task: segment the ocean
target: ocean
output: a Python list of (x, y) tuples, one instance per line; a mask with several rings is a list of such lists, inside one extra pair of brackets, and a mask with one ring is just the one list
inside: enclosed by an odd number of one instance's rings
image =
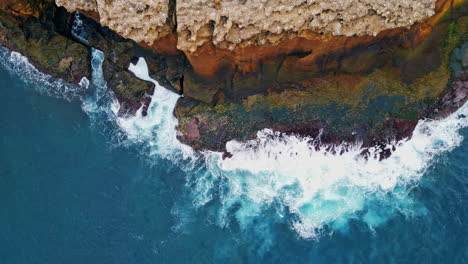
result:
[(371, 150), (368, 159), (361, 157), (360, 144), (336, 146), (333, 152), (325, 147), (317, 150), (310, 143), (311, 139), (292, 136), (282, 137), (269, 130), (258, 131), (257, 139), (245, 143), (230, 141), (226, 147), (234, 156), (223, 160), (219, 152), (196, 152), (176, 139), (177, 120), (172, 114), (178, 96), (160, 86), (148, 76), (146, 64), (143, 58), (129, 68), (139, 78), (154, 82), (156, 87), (147, 116), (121, 117), (116, 116), (119, 106), (103, 80), (101, 66), (104, 53), (93, 50), (93, 71), (91, 80), (83, 79), (80, 85), (70, 85), (39, 72), (22, 55), (0, 48), (0, 55), (0, 178), (0, 263), (312, 263), (468, 263), (468, 104), (443, 120), (426, 120), (419, 123), (412, 138), (388, 146), (396, 146), (390, 158), (380, 161), (378, 150)]

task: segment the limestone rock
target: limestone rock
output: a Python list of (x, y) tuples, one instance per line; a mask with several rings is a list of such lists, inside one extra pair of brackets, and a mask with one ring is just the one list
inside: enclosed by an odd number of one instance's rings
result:
[(63, 0), (56, 0), (56, 4), (59, 6), (64, 6), (67, 10), (72, 11), (80, 10), (85, 11), (97, 11), (97, 4), (96, 0), (81, 0), (77, 1)]
[(176, 30), (178, 39), (177, 46), (180, 50), (192, 52), (205, 43), (211, 42), (218, 47), (228, 49), (233, 49), (237, 46), (259, 46), (276, 44), (282, 40), (299, 36), (305, 32), (310, 31), (331, 35), (350, 36), (375, 35), (384, 30), (400, 27), (407, 27), (424, 20), (434, 14), (436, 0), (347, 0), (337, 1), (315, 0), (137, 0), (133, 1), (121, 0), (56, 0), (57, 5), (66, 7), (69, 12), (78, 10), (95, 11), (100, 15), (100, 23), (111, 28), (123, 36), (139, 42), (150, 44)]
[(139, 42), (145, 42), (150, 44), (171, 32), (170, 22), (166, 24), (169, 12), (169, 4), (168, 0), (135, 0), (131, 1), (123, 0), (56, 0), (56, 5), (65, 7), (70, 13), (78, 10), (87, 11), (96, 11), (99, 15), (101, 24), (107, 26), (123, 36)]
[(177, 29), (179, 37), (178, 47), (183, 50), (195, 51), (196, 47), (210, 40), (216, 45), (226, 48), (231, 49), (238, 45), (245, 46), (275, 44), (284, 39), (293, 37), (304, 31), (309, 30), (325, 34), (349, 36), (374, 35), (386, 29), (409, 26), (425, 19), (434, 14), (435, 0), (349, 0), (335, 1), (313, 0), (274, 0), (270, 1), (262, 0), (177, 0)]

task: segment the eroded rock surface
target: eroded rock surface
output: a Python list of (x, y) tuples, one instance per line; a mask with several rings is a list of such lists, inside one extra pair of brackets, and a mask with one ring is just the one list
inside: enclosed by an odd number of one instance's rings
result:
[[(55, 0), (8, 0), (0, 8), (7, 10), (8, 16), (0, 17), (0, 42), (14, 49), (22, 48), (25, 55), (46, 72), (68, 78), (81, 75), (75, 73), (82, 68), (71, 65), (81, 56), (88, 57), (91, 46), (105, 52), (104, 76), (110, 89), (114, 91), (122, 106), (122, 115), (131, 114), (142, 105), (148, 105), (153, 84), (136, 79), (128, 70), (128, 64), (143, 56), (148, 63), (150, 75), (165, 87), (185, 95), (178, 102), (174, 112), (179, 121), (179, 140), (197, 149), (225, 150), (225, 142), (234, 139), (244, 141), (254, 138), (258, 130), (269, 128), (277, 132), (315, 137), (319, 135), (323, 143), (331, 143), (361, 141), (367, 146), (384, 145), (387, 141), (410, 136), (418, 120), (426, 117), (437, 118), (453, 111), (466, 101), (468, 94), (466, 53), (468, 0), (437, 0), (434, 7), (434, 1), (411, 1), (411, 5), (401, 1), (397, 7), (392, 1), (379, 7), (378, 2), (365, 4), (363, 8), (369, 10), (362, 17), (351, 15), (356, 6), (334, 6), (330, 3), (293, 1), (286, 4), (277, 0), (272, 13), (263, 20), (259, 10), (268, 10), (269, 1), (176, 1), (154, 1), (149, 1), (143, 6), (134, 6), (144, 1), (125, 3), (117, 0), (95, 1), (62, 1), (69, 11), (85, 11), (81, 30), (70, 32), (74, 16), (55, 6), (40, 10), (36, 7)], [(323, 11), (319, 17), (323, 27), (312, 28), (310, 23), (292, 19), (294, 11), (311, 5)], [(381, 30), (421, 18), (430, 14), (434, 9), (435, 15), (411, 26), (386, 30), (373, 37), (372, 25)], [(119, 19), (112, 18), (112, 11), (121, 11), (135, 15), (127, 20), (134, 24), (127, 25), (121, 13), (115, 14)], [(268, 23), (269, 18), (282, 21), (276, 34)], [(352, 18), (339, 28), (323, 26), (337, 20), (341, 22)], [(153, 7), (165, 14), (152, 18)], [(369, 19), (364, 17), (376, 17), (386, 22)], [(51, 52), (36, 52), (44, 47)], [(60, 52), (70, 52), (76, 59)], [(300, 13), (301, 19), (311, 14)], [(57, 49), (48, 48), (57, 42)], [(163, 37), (150, 45), (151, 40)], [(89, 64), (89, 57), (82, 63)], [(302, 29), (299, 24), (308, 26)]]
[[(9, 0), (0, 5), (0, 44), (27, 57), (30, 62), (41, 71), (71, 83), (78, 83), (84, 77), (90, 79), (91, 65), (91, 46), (101, 50), (105, 53), (104, 68), (104, 76), (107, 82), (107, 86), (114, 91), (121, 104), (121, 114), (133, 114), (142, 105), (148, 105), (149, 101), (146, 95), (152, 93), (153, 85), (134, 77), (127, 69), (130, 62), (137, 52), (142, 49), (134, 41), (120, 37), (114, 32), (101, 26), (90, 19), (83, 17), (82, 31), (87, 31), (77, 39), (71, 31), (73, 22), (78, 17), (67, 12), (64, 8), (56, 6), (53, 1), (45, 0)], [(169, 81), (166, 86), (171, 87)]]
[(386, 29), (409, 26), (425, 19), (434, 14), (435, 0), (351, 0), (335, 1), (313, 0), (275, 0), (271, 1), (259, 0), (177, 0), (177, 29), (179, 38), (178, 45), (179, 49), (193, 51), (207, 41), (212, 41), (215, 45), (223, 48), (232, 49), (238, 45), (245, 46), (275, 44), (284, 39), (294, 37), (303, 32), (308, 30), (320, 33), (349, 36), (374, 35)]
[[(305, 136), (320, 137), (322, 143), (335, 143), (360, 141), (366, 146), (372, 146), (410, 136), (418, 120), (425, 117), (438, 118), (454, 111), (468, 99), (467, 65), (468, 43), (468, 4), (464, 2), (450, 9), (430, 27), (429, 34), (422, 41), (412, 45), (411, 40), (418, 39), (422, 28), (415, 27), (402, 33), (379, 38), (344, 49), (330, 50), (304, 64), (313, 53), (292, 53), (263, 60), (258, 68), (251, 73), (225, 71), (214, 76), (229, 76), (230, 81), (211, 84), (209, 80), (192, 92), (194, 85), (186, 82), (188, 97), (180, 98), (175, 113), (179, 121), (180, 140), (198, 149), (225, 150), (225, 143), (233, 139), (244, 141), (255, 138), (257, 131), (267, 128), (288, 134), (297, 134)], [(212, 90), (210, 96), (205, 95)]]
[(177, 30), (177, 46), (180, 50), (193, 52), (200, 46), (207, 42), (211, 42), (216, 46), (221, 48), (232, 49), (238, 46), (252, 46), (276, 44), (282, 40), (295, 37), (307, 31), (312, 31), (325, 34), (349, 36), (375, 35), (384, 30), (400, 27), (405, 27), (424, 20), (434, 14), (436, 0), (350, 0), (336, 1), (314, 0), (201, 0), (138, 0), (134, 1), (118, 0), (56, 0), (57, 5), (66, 7), (69, 12), (80, 10), (97, 12), (100, 17), (100, 23), (111, 28), (124, 37), (149, 44)]
[(11, 5), (6, 5), (0, 8), (0, 44), (20, 53), (28, 57), (29, 61), (37, 68), (57, 78), (61, 78), (70, 83), (78, 83), (84, 77), (90, 78), (90, 60), (89, 51), (85, 46), (70, 39), (65, 35), (66, 28), (61, 27), (66, 25), (69, 18), (69, 15), (53, 6), (48, 7), (46, 12), (41, 13), (41, 16), (36, 18), (32, 15), (38, 14), (38, 7), (24, 1), (11, 1)]
[(171, 32), (171, 23), (167, 21), (169, 13), (169, 0), (134, 0), (130, 1), (126, 0), (78, 0), (74, 1), (66, 0), (56, 0), (57, 6), (64, 6), (70, 13), (78, 10), (87, 11), (96, 11), (99, 15), (101, 24), (107, 26), (123, 36), (138, 42), (146, 42), (150, 44), (154, 41), (166, 35)]

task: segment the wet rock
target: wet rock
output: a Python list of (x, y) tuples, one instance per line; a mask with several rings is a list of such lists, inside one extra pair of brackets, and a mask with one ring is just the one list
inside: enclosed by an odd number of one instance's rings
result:
[(152, 83), (138, 79), (127, 69), (137, 53), (138, 46), (132, 41), (121, 37), (114, 32), (100, 25), (93, 20), (78, 13), (73, 14), (74, 24), (71, 29), (73, 32), (73, 39), (89, 47), (101, 50), (105, 55), (103, 66), (104, 79), (106, 80), (108, 88), (112, 89), (121, 105), (119, 115), (133, 115), (141, 107), (143, 107), (142, 115), (146, 115), (146, 109), (150, 102), (149, 97), (153, 92), (154, 86)]
[(182, 53), (178, 55), (161, 55), (142, 47), (132, 40), (121, 37), (115, 32), (107, 27), (102, 26), (92, 19), (80, 14), (74, 14), (82, 23), (79, 30), (80, 35), (77, 41), (84, 39), (87, 46), (102, 50), (105, 54), (105, 58), (103, 67), (104, 75), (109, 87), (114, 91), (117, 97), (122, 104), (121, 113), (130, 114), (134, 114), (139, 107), (143, 104), (146, 109), (149, 103), (148, 96), (153, 93), (153, 84), (148, 82), (137, 79), (128, 69), (129, 63), (136, 63), (139, 57), (144, 57), (148, 65), (150, 77), (156, 80), (165, 87), (179, 94), (183, 92), (183, 85), (184, 71), (188, 64), (188, 61)]
[[(312, 54), (296, 53), (263, 61), (253, 74), (241, 73), (237, 76), (231, 77), (231, 82), (202, 100), (195, 98), (200, 103), (194, 103), (188, 98), (181, 99), (176, 106), (175, 114), (179, 120), (179, 139), (199, 149), (207, 149), (225, 151), (225, 143), (233, 139), (245, 141), (255, 138), (257, 131), (266, 128), (271, 128), (279, 132), (319, 138), (321, 143), (335, 144), (358, 141), (366, 146), (381, 145), (383, 149), (389, 141), (410, 137), (417, 123), (421, 118), (430, 117), (438, 118), (457, 109), (466, 101), (467, 83), (463, 74), (464, 42), (467, 34), (466, 13), (454, 11), (451, 19), (441, 18), (438, 24), (434, 25), (428, 37), (415, 46), (408, 48), (402, 45), (401, 38), (392, 38), (384, 39), (371, 45), (355, 46), (335, 55), (331, 53), (322, 59), (322, 64), (309, 71), (299, 71), (294, 65), (298, 62), (305, 59)], [(195, 128), (193, 119), (197, 121), (198, 137), (187, 137)], [(449, 66), (450, 62), (462, 70), (452, 72)], [(439, 107), (438, 114), (430, 114), (435, 107)], [(273, 65), (270, 70), (266, 67), (269, 63)], [(456, 57), (451, 59), (452, 50)], [(191, 86), (186, 85), (186, 90), (190, 90)]]
[(460, 47), (456, 48), (453, 52), (450, 63), (450, 65), (454, 73), (455, 77), (458, 77), (463, 74), (463, 73), (468, 71), (468, 42), (466, 42)]
[(198, 124), (199, 126), (199, 121), (197, 118), (193, 118), (189, 121), (188, 126), (188, 132), (186, 136), (186, 138), (188, 142), (192, 142), (197, 139), (200, 138), (200, 134)]
[(29, 61), (40, 70), (58, 78), (61, 78), (71, 83), (78, 83), (82, 77), (90, 78), (90, 59), (89, 50), (84, 46), (71, 40), (55, 31), (48, 22), (53, 21), (55, 12), (49, 17), (43, 17), (41, 20), (33, 16), (16, 16), (10, 13), (0, 10), (0, 44), (3, 45), (28, 57)]
[[(14, 50), (22, 51), (40, 70), (76, 83), (82, 76), (89, 76), (89, 50), (92, 46), (105, 52), (103, 68), (108, 87), (114, 91), (121, 104), (120, 115), (132, 115), (141, 107), (145, 115), (154, 88), (153, 84), (137, 79), (128, 69), (129, 63), (135, 63), (139, 57), (144, 57), (148, 64), (151, 77), (167, 88), (185, 96), (178, 101), (174, 113), (179, 120), (179, 139), (195, 148), (225, 151), (225, 142), (234, 139), (243, 141), (255, 138), (257, 131), (266, 128), (285, 134), (294, 134), (316, 138), (315, 144), (335, 143), (361, 141), (365, 146), (378, 145), (384, 147), (386, 142), (410, 136), (418, 120), (425, 117), (439, 117), (452, 111), (465, 102), (467, 97), (466, 54), (466, 18), (468, 11), (466, 2), (439, 0), (434, 8), (439, 14), (409, 28), (399, 28), (382, 31), (376, 36), (343, 37), (304, 31), (300, 36), (289, 31), (283, 37), (273, 34), (268, 36), (270, 42), (263, 44), (247, 36), (255, 30), (248, 26), (239, 33), (237, 24), (226, 27), (235, 31), (225, 33), (226, 40), (210, 39), (216, 24), (209, 23), (196, 29), (199, 39), (178, 38), (179, 29), (187, 34), (184, 24), (176, 29), (175, 10), (182, 7), (174, 4), (167, 6), (168, 14), (165, 21), (171, 29), (159, 42), (142, 44), (121, 36), (114, 31), (85, 16), (71, 14), (45, 0), (8, 0), (0, 8), (11, 10), (0, 13), (0, 42)], [(110, 10), (100, 10), (107, 13), (96, 18), (107, 22), (122, 35), (146, 42), (145, 37), (153, 38), (160, 28), (142, 24), (124, 34), (125, 28), (117, 28), (120, 21), (111, 18)], [(331, 18), (323, 32), (343, 33), (352, 29), (341, 27)], [(87, 10), (92, 12), (113, 4), (123, 7), (123, 1), (99, 1)], [(131, 4), (145, 14), (155, 6), (138, 6), (140, 2)], [(247, 37), (243, 45), (230, 37), (237, 34)], [(141, 33), (146, 27), (152, 30), (150, 35), (132, 36), (134, 32)], [(187, 49), (177, 50), (178, 41), (186, 41)], [(73, 27), (73, 23), (78, 17), (83, 24)], [(75, 2), (61, 2), (72, 7)], [(220, 18), (220, 22), (227, 23), (228, 18)], [(421, 8), (416, 12), (424, 12), (428, 8)], [(199, 47), (194, 52), (190, 49), (194, 46)]]

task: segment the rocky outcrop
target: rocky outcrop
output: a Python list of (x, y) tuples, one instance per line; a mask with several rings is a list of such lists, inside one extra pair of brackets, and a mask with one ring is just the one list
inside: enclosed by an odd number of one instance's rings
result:
[(71, 83), (78, 83), (82, 77), (90, 77), (90, 58), (88, 49), (84, 46), (68, 38), (66, 35), (67, 28), (62, 27), (67, 24), (68, 14), (62, 10), (57, 9), (53, 6), (46, 7), (47, 12), (42, 12), (39, 17), (40, 8), (44, 7), (45, 3), (30, 2), (22, 1), (6, 1), (0, 12), (0, 44), (7, 47), (12, 50), (19, 52), (28, 57), (29, 61), (40, 70), (48, 73), (55, 77), (63, 79)]
[[(435, 11), (440, 14), (450, 6), (450, 0), (426, 1), (411, 1), (411, 8), (407, 2), (397, 1), (374, 2), (365, 5), (358, 0), (344, 3), (360, 3), (345, 9), (343, 5), (338, 6), (328, 1), (313, 2), (296, 1), (286, 4), (282, 1), (167, 1), (168, 14), (155, 13), (150, 16), (147, 12), (152, 4), (159, 6), (162, 2), (145, 1), (148, 5), (145, 10), (131, 15), (129, 10), (121, 11), (124, 6), (118, 1), (95, 2), (94, 10), (102, 17), (102, 13), (126, 13), (130, 22), (136, 17), (145, 22), (137, 25), (129, 24), (116, 32), (125, 37), (129, 37), (130, 32), (139, 32), (138, 27), (162, 28), (147, 21), (140, 16), (156, 18), (161, 16), (167, 19), (165, 24), (173, 28), (168, 34), (161, 33), (159, 39), (151, 44), (152, 34), (144, 34), (139, 37), (132, 37), (143, 46), (153, 50), (157, 54), (174, 56), (183, 60), (188, 59), (190, 67), (178, 71), (177, 81), (183, 79), (185, 95), (199, 101), (210, 104), (216, 103), (218, 95), (223, 92), (224, 96), (240, 98), (260, 92), (264, 92), (266, 87), (272, 87), (269, 83), (277, 79), (270, 74), (266, 74), (266, 83), (263, 71), (277, 71), (277, 67), (281, 66), (280, 76), (297, 76), (304, 71), (307, 76), (336, 70), (344, 54), (359, 46), (365, 47), (378, 43), (395, 41), (408, 46), (415, 46), (425, 38), (431, 30), (432, 25), (437, 19), (437, 15), (426, 21), (410, 28), (384, 29), (404, 25), (409, 25), (430, 15)], [(332, 16), (339, 20), (348, 19), (346, 26), (355, 30), (354, 34), (364, 36), (335, 36), (326, 30), (324, 18)], [(87, 9), (84, 4), (93, 1), (66, 1), (56, 0), (58, 4), (64, 5), (69, 11)], [(324, 22), (323, 27), (312, 28), (302, 22), (300, 27), (294, 24), (313, 13), (318, 17), (307, 19)], [(366, 13), (371, 13), (386, 21), (386, 26), (372, 21), (365, 25), (359, 21), (368, 21), (364, 18)], [(380, 32), (377, 37), (365, 35), (371, 27)], [(110, 24), (101, 18), (100, 23), (116, 30), (117, 24)], [(360, 6), (363, 17), (358, 18), (357, 13)], [(353, 71), (365, 68), (371, 65), (361, 65)], [(115, 23), (126, 23), (124, 18), (115, 21)], [(245, 29), (253, 34), (244, 34)], [(261, 41), (264, 37), (272, 40)], [(327, 18), (328, 23), (332, 23), (331, 18)], [(344, 66), (352, 66), (345, 61)], [(256, 24), (254, 29), (249, 23)], [(280, 31), (275, 32), (273, 25)], [(275, 19), (282, 20), (276, 24)], [(240, 34), (246, 38), (236, 37)], [(266, 69), (261, 67), (272, 65)], [(266, 17), (265, 12), (271, 16)]]
[[(275, 131), (316, 137), (320, 135), (321, 143), (332, 143), (360, 141), (369, 146), (409, 136), (419, 119), (429, 116), (436, 118), (452, 112), (463, 104), (468, 99), (468, 85), (466, 78), (467, 51), (465, 43), (468, 39), (468, 4), (466, 2), (456, 5), (446, 4), (443, 12), (430, 23), (430, 30), (417, 26), (406, 30), (378, 37), (353, 45), (359, 38), (348, 38), (342, 49), (333, 49), (333, 43), (328, 50), (315, 57), (313, 53), (303, 52), (287, 53), (281, 56), (265, 57), (252, 72), (221, 70), (214, 77), (226, 76), (231, 81), (225, 82), (208, 78), (200, 87), (193, 85), (202, 83), (199, 78), (189, 83), (190, 75), (186, 74), (184, 91), (190, 95), (179, 100), (175, 113), (179, 120), (180, 140), (200, 149), (224, 150), (226, 142), (233, 139), (244, 141), (254, 138), (258, 130), (272, 127)], [(189, 91), (196, 87), (204, 92)], [(450, 59), (452, 53), (456, 55)]]
[(83, 11), (97, 11), (98, 7), (97, 2), (96, 0), (79, 0), (75, 1), (61, 0), (57, 0), (55, 1), (58, 6), (62, 6), (66, 8), (68, 11), (73, 12), (78, 10)]
[(129, 72), (127, 68), (137, 49), (143, 50), (134, 41), (122, 38), (113, 32), (88, 19), (86, 42), (81, 36), (77, 39), (71, 31), (73, 22), (77, 17), (56, 6), (53, 1), (43, 0), (6, 0), (0, 8), (0, 45), (5, 46), (26, 56), (33, 65), (40, 70), (57, 78), (61, 78), (70, 83), (78, 83), (84, 77), (90, 78), (91, 64), (91, 46), (105, 51), (104, 72), (108, 87), (114, 91), (122, 105), (121, 114), (133, 114), (142, 104), (146, 105), (150, 103), (144, 95), (152, 93), (153, 84), (137, 79)]
[[(147, 107), (153, 84), (136, 79), (128, 70), (128, 65), (139, 57), (145, 57), (152, 77), (167, 88), (185, 95), (177, 103), (175, 114), (179, 121), (179, 140), (198, 149), (224, 150), (226, 142), (233, 139), (246, 140), (254, 138), (258, 129), (269, 128), (282, 133), (320, 137), (321, 143), (334, 143), (358, 140), (369, 146), (383, 144), (389, 140), (410, 136), (418, 120), (429, 116), (435, 118), (445, 115), (460, 106), (467, 98), (466, 52), (468, 0), (452, 0), (422, 1), (412, 1), (411, 7), (405, 6), (406, 2), (388, 1), (386, 6), (377, 1), (364, 5), (362, 17), (355, 14), (359, 5), (350, 7), (333, 6), (333, 2), (293, 1), (288, 5), (276, 0), (277, 5), (266, 8), (274, 1), (190, 1), (168, 1), (166, 8), (163, 1), (138, 1), (128, 4), (117, 0), (95, 1), (56, 1), (71, 10), (85, 11), (85, 16), (67, 13), (65, 9), (50, 5), (50, 0), (5, 0), (10, 3), (2, 6), (7, 15), (0, 17), (0, 42), (30, 57), (33, 63), (45, 71), (69, 80), (74, 80), (66, 75), (78, 76), (73, 65), (80, 55), (87, 58), (82, 64), (82, 71), (89, 71), (89, 50), (92, 46), (105, 52), (104, 77), (122, 105), (120, 115), (131, 114), (142, 105)], [(299, 12), (312, 6), (321, 10), (320, 16), (311, 20), (322, 23), (316, 28), (292, 19), (298, 11), (302, 19), (311, 14)], [(57, 44), (60, 49), (46, 48), (45, 54), (33, 51), (57, 38), (67, 44)], [(430, 15), (431, 9), (437, 13), (420, 23), (407, 27), (391, 28)], [(282, 21), (276, 34), (268, 21)], [(79, 30), (71, 25), (78, 16), (83, 22)], [(270, 16), (252, 15), (262, 10), (273, 10)], [(122, 12), (132, 16), (125, 28)], [(375, 37), (372, 25), (382, 29)], [(336, 22), (345, 22), (338, 33)], [(216, 17), (229, 9), (229, 14)], [(42, 41), (37, 32), (47, 38)], [(131, 5), (134, 11), (124, 8)], [(63, 50), (74, 56), (64, 55)], [(357, 0), (352, 3), (365, 3)]]
[[(148, 99), (145, 95), (152, 94), (153, 88), (152, 84), (138, 79), (128, 70), (128, 66), (141, 48), (133, 41), (122, 37), (107, 28), (103, 27), (91, 19), (76, 13), (73, 18), (75, 21), (74, 35), (73, 39), (82, 43), (90, 49), (93, 48), (98, 49), (104, 52), (103, 70), (104, 78), (107, 82), (107, 86), (112, 89), (119, 100), (121, 105), (120, 111), (122, 115), (129, 114), (134, 114), (138, 108), (140, 108), (142, 104), (146, 107), (149, 103)], [(76, 24), (79, 24), (78, 29)], [(145, 113), (146, 109), (143, 112)]]

